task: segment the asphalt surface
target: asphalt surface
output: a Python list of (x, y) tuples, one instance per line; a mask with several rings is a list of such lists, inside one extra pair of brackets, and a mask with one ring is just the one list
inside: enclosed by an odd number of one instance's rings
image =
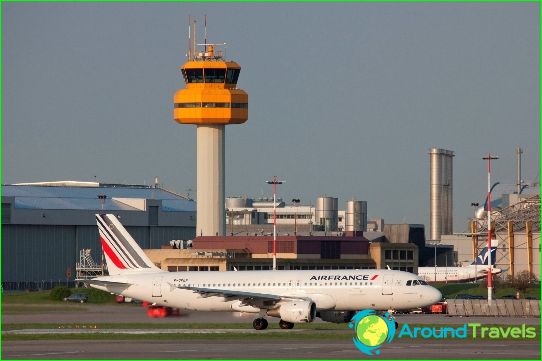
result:
[[(24, 305), (28, 312), (9, 313), (9, 305), (3, 305), (2, 323), (80, 323), (84, 324), (101, 323), (140, 323), (157, 324), (180, 323), (246, 323), (248, 328), (251, 328), (252, 320), (257, 317), (253, 314), (233, 312), (195, 312), (181, 311), (180, 316), (170, 317), (160, 319), (147, 317), (146, 311), (141, 305), (125, 304), (101, 305), (91, 304), (65, 304), (60, 313), (58, 306), (53, 307), (51, 312), (44, 311), (47, 307), (40, 304), (36, 312), (32, 312), (32, 306)], [(525, 323), (531, 325), (536, 325), (540, 323), (539, 318), (531, 317), (527, 318), (487, 317), (449, 317), (442, 315), (410, 314), (399, 314), (395, 316), (399, 323), (426, 324), (462, 324), (466, 322), (477, 322), (487, 324), (500, 324), (504, 325)], [(269, 318), (270, 322), (279, 321), (274, 318)]]
[[(119, 323), (116, 333), (155, 333), (157, 329), (123, 330), (122, 323), (170, 324), (175, 323), (246, 323), (246, 330), (177, 330), (178, 337), (174, 340), (66, 340), (58, 330), (28, 330), (17, 331), (23, 334), (59, 332), (57, 340), (8, 341), (2, 340), (2, 359), (353, 359), (376, 358), (361, 353), (352, 343), (351, 336), (345, 333), (345, 339), (332, 340), (312, 339), (305, 336), (315, 331), (302, 329), (254, 331), (251, 326), (254, 315), (246, 314), (215, 312), (183, 312), (181, 316), (162, 319), (148, 318), (144, 308), (134, 305), (70, 305), (62, 308), (49, 311), (41, 306), (34, 311), (10, 313), (8, 305), (4, 305), (3, 323), (49, 323), (89, 325), (103, 323)], [(540, 340), (490, 340), (484, 341), (462, 340), (420, 340), (397, 339), (381, 347), (381, 359), (540, 359)], [(474, 323), (507, 325), (516, 324), (538, 325), (541, 321), (537, 318), (448, 317), (440, 315), (397, 315), (398, 324), (453, 324)], [(215, 336), (211, 339), (182, 339), (185, 332), (192, 333), (248, 333), (277, 332), (304, 333), (303, 339), (288, 338), (236, 339), (221, 340)], [(269, 317), (270, 322), (279, 321)]]
[[(2, 351), (4, 359), (355, 359), (376, 358), (372, 356), (367, 356), (358, 351), (350, 340), (326, 342), (318, 341), (274, 341), (264, 342), (252, 340), (242, 340), (238, 341), (224, 340), (203, 341), (199, 340), (183, 341), (181, 336), (179, 340), (171, 341), (77, 341), (73, 340), (4, 342)], [(540, 359), (539, 343), (519, 341), (501, 342), (471, 342), (467, 341), (411, 342), (401, 340), (382, 347), (379, 359)]]

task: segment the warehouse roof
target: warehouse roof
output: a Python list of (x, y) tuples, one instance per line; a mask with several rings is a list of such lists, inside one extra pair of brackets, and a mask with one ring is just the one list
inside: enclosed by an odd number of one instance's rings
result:
[(63, 181), (61, 182), (49, 182), (2, 185), (2, 197), (14, 197), (13, 205), (15, 208), (36, 209), (61, 209), (84, 210), (105, 210), (109, 211), (120, 210), (138, 210), (135, 200), (161, 200), (162, 210), (175, 212), (184, 211), (196, 211), (195, 202), (189, 198), (158, 187), (142, 185), (102, 184), (91, 182), (83, 182)]

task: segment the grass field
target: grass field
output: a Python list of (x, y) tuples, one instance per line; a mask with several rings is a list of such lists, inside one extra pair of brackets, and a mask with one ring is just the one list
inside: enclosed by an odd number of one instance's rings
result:
[[(7, 304), (37, 304), (58, 305), (63, 303), (63, 301), (59, 301), (51, 300), (49, 296), (51, 291), (47, 290), (47, 291), (24, 292), (10, 293), (6, 293), (2, 294), (2, 305)], [(97, 304), (102, 303), (115, 303), (115, 296), (109, 293), (95, 289), (87, 288), (75, 288), (70, 290), (72, 294), (79, 293), (88, 295), (88, 302)]]
[[(435, 284), (434, 286), (440, 290), (444, 298), (449, 299), (453, 299), (459, 294), (479, 295), (487, 297), (487, 289), (485, 285), (473, 283), (451, 283), (449, 284)], [(516, 291), (514, 288), (501, 286), (497, 285), (494, 289), (494, 298), (499, 298), (508, 295), (515, 295)], [(522, 297), (535, 297), (540, 300), (540, 284), (528, 289)]]
[[(67, 325), (49, 324), (20, 324), (4, 325), (2, 339), (9, 341), (40, 340), (53, 340), (57, 339), (68, 340), (174, 340), (178, 339), (201, 340), (220, 340), (258, 339), (262, 340), (275, 339), (301, 340), (305, 339), (318, 340), (343, 340), (352, 336), (352, 330), (349, 329), (347, 324), (297, 324), (294, 330), (279, 330), (278, 325), (270, 324), (268, 329), (273, 332), (252, 330), (244, 324), (216, 324), (210, 323), (154, 325), (133, 323), (135, 324), (126, 324)], [(51, 334), (16, 334), (4, 333), (7, 331), (21, 329), (47, 329), (51, 330)], [(195, 333), (152, 333), (147, 330), (157, 330), (161, 329), (166, 330), (178, 329), (183, 330), (192, 329)], [(457, 327), (458, 325), (409, 324), (410, 327)], [(76, 333), (86, 328), (93, 330), (101, 330), (101, 333)], [(143, 333), (122, 333), (122, 330), (141, 330)], [(197, 333), (200, 329), (211, 330), (217, 330), (217, 332)], [(540, 326), (531, 326), (536, 328), (536, 333), (540, 335)], [(521, 339), (507, 338), (509, 340), (526, 341)], [(53, 332), (62, 329), (62, 335)], [(74, 333), (65, 332), (71, 328)], [(111, 333), (106, 332), (111, 329)]]

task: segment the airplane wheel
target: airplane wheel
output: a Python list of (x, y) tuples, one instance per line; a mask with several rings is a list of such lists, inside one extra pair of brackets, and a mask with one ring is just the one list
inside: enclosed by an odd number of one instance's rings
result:
[(279, 325), (281, 329), (293, 329), (294, 327), (294, 323), (289, 322), (281, 320), (279, 321)]
[(258, 318), (253, 321), (253, 325), (254, 329), (259, 330), (263, 330), (267, 328), (268, 327), (268, 323), (266, 319), (262, 318)]
[(397, 330), (399, 327), (398, 322), (395, 321), (395, 329)]

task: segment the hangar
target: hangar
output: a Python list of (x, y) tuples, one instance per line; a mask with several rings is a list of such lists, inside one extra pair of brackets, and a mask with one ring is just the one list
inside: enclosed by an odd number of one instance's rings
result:
[(172, 240), (192, 239), (195, 235), (196, 206), (193, 200), (157, 186), (113, 184), (106, 184), (94, 182), (61, 181), (53, 182), (28, 183), (2, 186), (2, 286), (4, 290), (48, 288), (58, 283), (68, 283), (72, 285), (75, 278), (75, 271), (80, 249), (92, 249), (94, 258), (100, 262), (101, 250), (94, 214), (108, 212), (117, 214), (129, 231), (143, 248), (160, 248)]

